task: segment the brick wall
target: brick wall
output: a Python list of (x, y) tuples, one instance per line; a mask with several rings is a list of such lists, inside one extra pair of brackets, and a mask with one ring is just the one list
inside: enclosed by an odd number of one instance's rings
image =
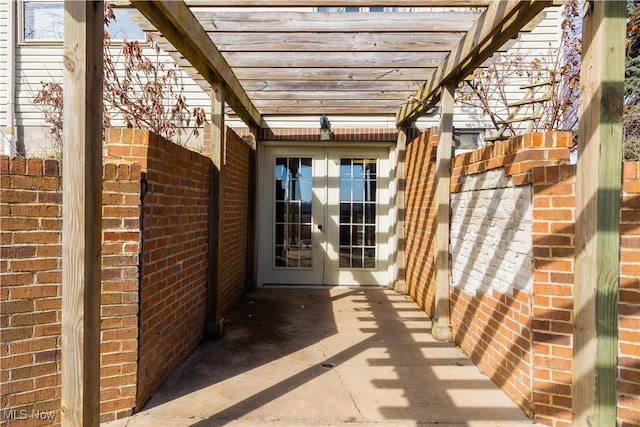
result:
[(458, 156), (454, 160), (452, 175), (452, 214), (451, 237), (452, 281), (452, 324), (455, 340), (487, 374), (498, 385), (530, 416), (534, 413), (532, 362), (534, 356), (532, 326), (533, 320), (534, 271), (533, 224), (536, 213), (533, 200), (531, 167), (541, 165), (568, 162), (571, 135), (550, 133), (528, 135), (492, 145), (477, 151)]
[(436, 170), (435, 166), (436, 150), (438, 139), (437, 131), (433, 129), (425, 132), (406, 145), (405, 221), (406, 248), (405, 253), (406, 275), (406, 291), (428, 315), (432, 315), (434, 308), (433, 304), (435, 288), (434, 278), (435, 264), (434, 258), (435, 250), (434, 242), (435, 234), (435, 225), (434, 220), (436, 211), (435, 196), (435, 178)]
[(472, 176), (463, 184), (460, 192), (452, 194), (451, 248), (452, 294), (452, 324), (455, 339), (460, 345), (496, 384), (500, 385), (526, 413), (531, 414), (531, 374), (530, 370), (531, 352), (529, 325), (532, 281), (531, 210), (531, 186), (514, 186), (502, 169), (496, 169)]
[[(142, 130), (118, 129), (111, 132), (107, 149), (109, 157), (141, 165), (146, 189), (143, 210), (142, 278), (140, 304), (140, 358), (138, 375), (137, 406), (147, 401), (166, 376), (188, 356), (202, 338), (206, 307), (209, 200), (210, 159)], [(218, 297), (219, 311), (224, 315), (245, 290), (247, 241), (249, 146), (228, 127), (225, 131), (225, 153), (223, 170), (222, 219), (221, 236), (225, 250)]]
[[(208, 238), (209, 181), (210, 161), (205, 157), (148, 132), (137, 130), (123, 129), (118, 140), (125, 147), (128, 143), (132, 157), (139, 157), (134, 153), (139, 153), (147, 159), (142, 161), (143, 184), (142, 265), (140, 289), (140, 324), (137, 400), (138, 408), (146, 402), (172, 370), (186, 358), (200, 341), (203, 333), (206, 298)], [(113, 147), (108, 143), (108, 152), (112, 153)], [(144, 156), (144, 146), (148, 150)]]
[(223, 207), (221, 222), (222, 243), (224, 260), (221, 272), (221, 285), (218, 300), (218, 311), (224, 316), (243, 293), (245, 288), (246, 275), (247, 231), (249, 192), (248, 172), (249, 168), (250, 148), (245, 141), (227, 127), (225, 134), (225, 146), (222, 184), (223, 190), (221, 201)]
[[(0, 405), (1, 413), (0, 424), (15, 425), (47, 425), (60, 423), (60, 399), (61, 389), (60, 360), (61, 304), (61, 172), (58, 161), (50, 160), (1, 157), (0, 166), (0, 309), (1, 342), (0, 347)], [(53, 411), (51, 418), (40, 421), (32, 417), (33, 410), (44, 412)]]
[(141, 170), (139, 165), (115, 164), (105, 164), (103, 173), (102, 252), (101, 324), (101, 378), (100, 409), (102, 422), (130, 415), (136, 406), (136, 393), (138, 356), (139, 260), (141, 248), (141, 232), (140, 228), (141, 202), (140, 196)]
[[(397, 141), (398, 133), (398, 129), (374, 128), (344, 128), (340, 129), (332, 129), (331, 134), (331, 140), (341, 142), (395, 142)], [(268, 128), (262, 127), (258, 130), (257, 139), (261, 141), (319, 141), (321, 137), (321, 133), (319, 128)], [(249, 136), (250, 132), (248, 128), (237, 128), (233, 130), (241, 137), (245, 138)], [(410, 128), (409, 132), (414, 131)]]
[[(455, 340), (487, 374), (526, 412), (542, 423), (557, 426), (571, 426), (572, 342), (572, 318), (575, 216), (575, 167), (567, 164), (570, 135), (561, 133), (547, 133), (517, 138), (454, 158), (452, 175), (452, 214), (451, 247), (452, 270), (451, 315)], [(640, 425), (640, 254), (640, 166), (636, 163), (624, 164), (624, 177), (621, 216), (621, 260), (619, 342), (618, 415), (619, 425)], [(413, 187), (408, 192), (406, 210), (411, 213), (412, 223), (406, 227), (407, 247), (413, 248), (408, 255), (408, 274), (414, 279), (410, 293), (429, 314), (432, 297), (433, 257), (428, 239), (433, 238), (433, 214), (429, 202), (433, 196), (433, 164), (437, 137), (432, 132), (411, 143), (431, 141), (431, 145), (407, 147), (407, 183)], [(523, 257), (520, 263), (505, 262), (505, 258), (516, 259), (519, 254), (505, 255), (515, 241)], [(487, 259), (480, 263), (485, 248)], [(521, 213), (509, 215), (510, 208)]]
[(547, 425), (571, 425), (571, 406), (572, 360), (573, 355), (572, 340), (572, 322), (574, 270), (575, 196), (575, 166), (567, 165), (539, 167), (532, 170), (533, 180), (533, 202), (534, 208), (533, 235), (535, 272), (534, 277), (533, 315), (532, 322), (534, 362), (533, 389), (536, 420)]
[[(103, 173), (103, 220), (101, 321), (101, 420), (106, 421), (129, 415), (146, 401), (169, 373), (194, 349), (202, 336), (204, 323), (207, 269), (210, 160), (147, 132), (126, 129), (111, 131), (108, 151), (110, 158), (120, 164), (106, 164)], [(42, 424), (58, 424), (60, 400), (61, 232), (61, 175), (59, 162), (51, 160), (0, 157), (0, 268), (0, 322), (2, 337), (0, 348), (1, 407), (4, 415), (20, 418), (25, 410), (28, 420), (14, 420), (8, 424), (32, 425), (31, 410), (54, 411), (53, 419), (42, 420)], [(223, 239), (226, 250), (221, 291), (222, 309), (226, 311), (244, 291), (246, 270), (249, 147), (232, 132), (227, 132), (224, 178)]]
[(621, 204), (621, 267), (619, 301), (619, 318), (618, 391), (619, 395), (618, 410), (618, 416), (619, 424), (623, 426), (640, 425), (640, 162), (630, 162), (625, 164), (623, 175), (623, 194)]
[[(534, 355), (534, 392), (536, 420), (545, 424), (557, 426), (570, 426), (572, 421), (571, 400), (573, 341), (573, 329), (572, 322), (575, 244), (575, 166), (565, 166), (534, 168), (534, 242), (535, 264), (533, 335)], [(640, 164), (630, 162), (623, 165), (623, 193), (621, 203), (621, 254), (619, 304), (618, 405), (618, 415), (619, 425), (640, 425), (640, 314)]]
[[(0, 217), (1, 240), (0, 309), (2, 344), (1, 368), (2, 388), (0, 406), (3, 411), (1, 421), (11, 425), (58, 424), (61, 386), (60, 368), (61, 298), (61, 170), (59, 162), (51, 160), (0, 157), (1, 192)], [(108, 165), (104, 169), (103, 222), (103, 272), (101, 318), (101, 417), (103, 421), (130, 414), (134, 406), (137, 362), (137, 303), (139, 190), (140, 176), (139, 167)], [(44, 419), (34, 420), (32, 411), (40, 411)], [(27, 419), (9, 421), (9, 414)], [(50, 419), (48, 411), (54, 411)]]

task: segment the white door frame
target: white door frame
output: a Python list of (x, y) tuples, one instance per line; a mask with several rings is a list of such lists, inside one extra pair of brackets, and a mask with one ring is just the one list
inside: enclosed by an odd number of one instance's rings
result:
[[(271, 142), (261, 142), (257, 148), (258, 159), (257, 188), (259, 192), (258, 199), (258, 214), (256, 243), (257, 281), (258, 286), (262, 286), (266, 283), (274, 283), (268, 270), (273, 268), (272, 251), (266, 246), (272, 244), (273, 232), (268, 231), (274, 226), (267, 221), (273, 221), (273, 214), (265, 215), (265, 209), (273, 209), (273, 184), (270, 177), (273, 177), (273, 158), (278, 157), (310, 157), (322, 153), (326, 161), (328, 154), (346, 157), (359, 158), (367, 157), (380, 158), (384, 177), (378, 185), (377, 200), (382, 209), (377, 212), (378, 218), (384, 217), (382, 222), (378, 219), (377, 227), (378, 233), (377, 247), (380, 254), (387, 252), (383, 259), (378, 255), (377, 271), (367, 270), (336, 270), (338, 259), (337, 249), (328, 244), (329, 240), (336, 242), (338, 226), (323, 227), (323, 232), (318, 230), (318, 221), (313, 222), (313, 243), (322, 246), (318, 252), (326, 259), (321, 283), (313, 283), (308, 276), (301, 275), (299, 280), (293, 280), (290, 284), (316, 284), (320, 286), (335, 285), (341, 286), (370, 285), (392, 286), (395, 272), (395, 236), (393, 232), (392, 222), (396, 215), (396, 208), (393, 204), (395, 189), (393, 179), (395, 171), (393, 144), (387, 143), (340, 143), (330, 142), (320, 145), (315, 140), (313, 143), (305, 142), (293, 143)], [(339, 204), (325, 199), (320, 191), (314, 195), (314, 206), (321, 204), (326, 206), (324, 222), (338, 221)], [(323, 187), (338, 186), (336, 172), (337, 168), (331, 173)], [(313, 174), (317, 172), (328, 173), (316, 169)], [(325, 195), (332, 192), (324, 191)], [(322, 215), (314, 212), (315, 216)]]

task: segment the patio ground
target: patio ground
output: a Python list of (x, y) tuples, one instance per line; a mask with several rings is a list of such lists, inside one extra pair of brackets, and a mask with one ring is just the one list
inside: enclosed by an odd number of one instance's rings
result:
[(104, 424), (109, 427), (160, 426), (202, 426), (225, 425), (248, 426), (352, 426), (357, 425), (394, 426), (443, 425), (488, 426), (531, 425), (531, 421), (453, 344), (435, 342), (430, 333), (431, 321), (410, 299), (393, 291), (377, 288), (336, 288), (326, 289), (304, 288), (263, 288), (258, 292), (245, 295), (228, 315), (224, 339), (204, 343), (170, 376), (142, 411), (131, 417)]

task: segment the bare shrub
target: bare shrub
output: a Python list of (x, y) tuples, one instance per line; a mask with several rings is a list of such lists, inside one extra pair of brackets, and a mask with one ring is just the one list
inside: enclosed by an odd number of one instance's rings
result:
[[(118, 54), (113, 54), (116, 50), (107, 29), (110, 23), (116, 19), (111, 5), (105, 1), (104, 16), (105, 27), (103, 49), (103, 68), (104, 72), (103, 91), (104, 108), (103, 113), (103, 128), (109, 128), (113, 119), (122, 119), (126, 127), (148, 129), (168, 139), (181, 142), (182, 133), (186, 131), (190, 135), (198, 136), (200, 127), (207, 121), (203, 108), (190, 108), (186, 101), (181, 71), (176, 63), (162, 62), (159, 48), (148, 36), (145, 43), (154, 49), (155, 55), (151, 57), (145, 56), (141, 43), (136, 40), (131, 41), (123, 40)], [(60, 82), (42, 82), (33, 99), (34, 104), (43, 112), (45, 121), (49, 127), (56, 152), (62, 152), (63, 101), (63, 88)]]

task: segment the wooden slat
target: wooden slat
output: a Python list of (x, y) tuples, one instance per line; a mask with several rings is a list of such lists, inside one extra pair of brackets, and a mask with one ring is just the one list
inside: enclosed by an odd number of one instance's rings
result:
[(237, 7), (357, 7), (381, 6), (392, 7), (480, 7), (487, 6), (489, 2), (486, 0), (419, 0), (415, 1), (407, 0), (330, 0), (326, 1), (320, 0), (295, 0), (291, 1), (287, 0), (222, 0), (218, 1), (214, 0), (187, 0), (188, 4), (194, 7), (210, 7), (214, 6)]
[(523, 117), (517, 117), (511, 118), (497, 123), (502, 124), (509, 124), (522, 122), (529, 121), (538, 120), (543, 116), (539, 114), (536, 115)]
[(412, 81), (419, 82), (430, 78), (433, 74), (436, 68), (401, 68), (397, 67), (387, 68), (305, 68), (298, 69), (290, 68), (266, 68), (258, 69), (254, 68), (234, 67), (234, 71), (240, 81), (244, 83), (250, 80), (268, 80), (272, 81), (281, 80), (297, 80), (316, 81), (320, 80), (331, 81), (388, 81), (392, 80), (399, 81)]
[(330, 111), (328, 109), (320, 107), (307, 107), (273, 104), (273, 106), (261, 108), (261, 113), (264, 115), (319, 115), (324, 113), (338, 115), (386, 115), (393, 116), (398, 107), (383, 107), (361, 106), (332, 107)]
[(366, 52), (335, 52), (331, 53), (293, 52), (226, 52), (224, 56), (229, 65), (235, 67), (269, 68), (273, 67), (290, 68), (321, 67), (334, 67), (339, 64), (345, 67), (354, 68), (364, 67), (369, 68), (390, 68), (397, 67), (412, 68), (437, 67), (446, 55), (441, 52), (386, 52), (382, 53)]
[(263, 12), (259, 13), (243, 12), (200, 12), (196, 10), (194, 14), (208, 33), (223, 32), (265, 32), (269, 33), (282, 32), (314, 33), (321, 32), (329, 33), (336, 32), (422, 32), (426, 31), (441, 32), (453, 32), (468, 31), (479, 14), (475, 12), (449, 12), (373, 13), (365, 12), (343, 13), (295, 12)]
[(347, 99), (352, 100), (374, 100), (387, 101), (392, 100), (397, 103), (405, 99), (409, 92), (405, 90), (403, 91), (362, 91), (348, 92), (326, 91), (249, 91), (247, 92), (257, 106), (258, 101), (275, 100), (280, 100), (284, 101), (291, 100), (305, 101), (312, 100), (343, 100)]
[(576, 183), (576, 252), (573, 315), (574, 320), (573, 345), (574, 350), (572, 399), (573, 425), (615, 426), (617, 398), (616, 392), (618, 342), (617, 331), (618, 319), (617, 306), (620, 260), (620, 217), (622, 142), (622, 120), (624, 85), (626, 1), (596, 2), (589, 3), (583, 23), (583, 55), (580, 79), (580, 109), (577, 176)]
[(353, 107), (361, 107), (370, 106), (373, 108), (387, 108), (392, 112), (394, 108), (398, 108), (402, 104), (403, 100), (383, 100), (361, 99), (352, 99), (347, 94), (344, 99), (331, 99), (325, 100), (317, 99), (295, 100), (281, 100), (277, 101), (271, 100), (256, 100), (255, 105), (261, 110), (269, 108), (271, 106), (277, 106), (293, 108), (299, 107), (314, 108), (318, 108)]
[(533, 99), (528, 99), (515, 102), (514, 102), (507, 104), (507, 107), (514, 107), (528, 105), (539, 103), (542, 103), (550, 100), (552, 96), (549, 95), (545, 96)]
[(426, 33), (422, 32), (402, 33), (284, 33), (277, 32), (264, 33), (220, 33), (210, 34), (218, 49), (222, 52), (233, 51), (256, 52), (268, 51), (272, 52), (285, 51), (330, 52), (354, 52), (358, 51), (393, 52), (403, 51), (422, 52), (437, 52), (448, 51), (463, 37), (464, 33)]
[(532, 19), (553, 2), (549, 1), (533, 0), (525, 1), (512, 0), (508, 1), (498, 1), (491, 3), (482, 16), (477, 20), (464, 38), (441, 65), (431, 80), (423, 84), (416, 96), (422, 103), (409, 103), (397, 112), (397, 126), (403, 126), (414, 121), (426, 111), (437, 103), (440, 86), (451, 79), (455, 83), (464, 78), (485, 61), (498, 49), (511, 38), (515, 37), (522, 28)]
[(65, 12), (63, 49), (64, 87), (63, 171), (62, 188), (63, 197), (62, 212), (62, 329), (61, 333), (62, 359), (62, 426), (98, 426), (100, 421), (100, 353), (101, 237), (102, 154), (101, 143), (102, 139), (103, 23), (103, 1), (81, 2), (68, 0), (63, 3)]
[[(194, 7), (302, 7), (373, 7), (377, 6), (394, 7), (438, 7), (442, 8), (457, 7), (483, 7), (488, 5), (489, 0), (376, 0), (330, 0), (326, 1), (320, 0), (216, 0), (186, 0), (187, 5)], [(131, 7), (131, 0), (112, 0), (111, 3), (116, 7)]]
[(450, 322), (450, 293), (449, 250), (451, 164), (453, 149), (453, 126), (454, 98), (456, 85), (450, 81), (442, 88), (440, 121), (438, 130), (439, 136), (436, 157), (436, 201), (437, 205), (436, 218), (436, 239), (435, 246), (436, 282), (434, 311), (435, 315), (433, 321), (432, 334), (438, 341), (450, 341), (452, 337), (452, 330)]
[(418, 86), (420, 82), (392, 81), (310, 81), (299, 80), (295, 81), (251, 81), (242, 83), (247, 91), (281, 91), (310, 90), (333, 91), (357, 91), (388, 90), (401, 91), (406, 89), (408, 94), (413, 92)]
[(238, 115), (249, 126), (259, 126), (261, 122), (260, 114), (252, 104), (230, 67), (198, 22), (184, 2), (167, 0), (159, 1), (133, 0), (133, 4), (145, 17), (148, 21), (154, 25), (167, 39), (198, 71), (211, 85), (222, 79), (227, 87), (227, 97)]

